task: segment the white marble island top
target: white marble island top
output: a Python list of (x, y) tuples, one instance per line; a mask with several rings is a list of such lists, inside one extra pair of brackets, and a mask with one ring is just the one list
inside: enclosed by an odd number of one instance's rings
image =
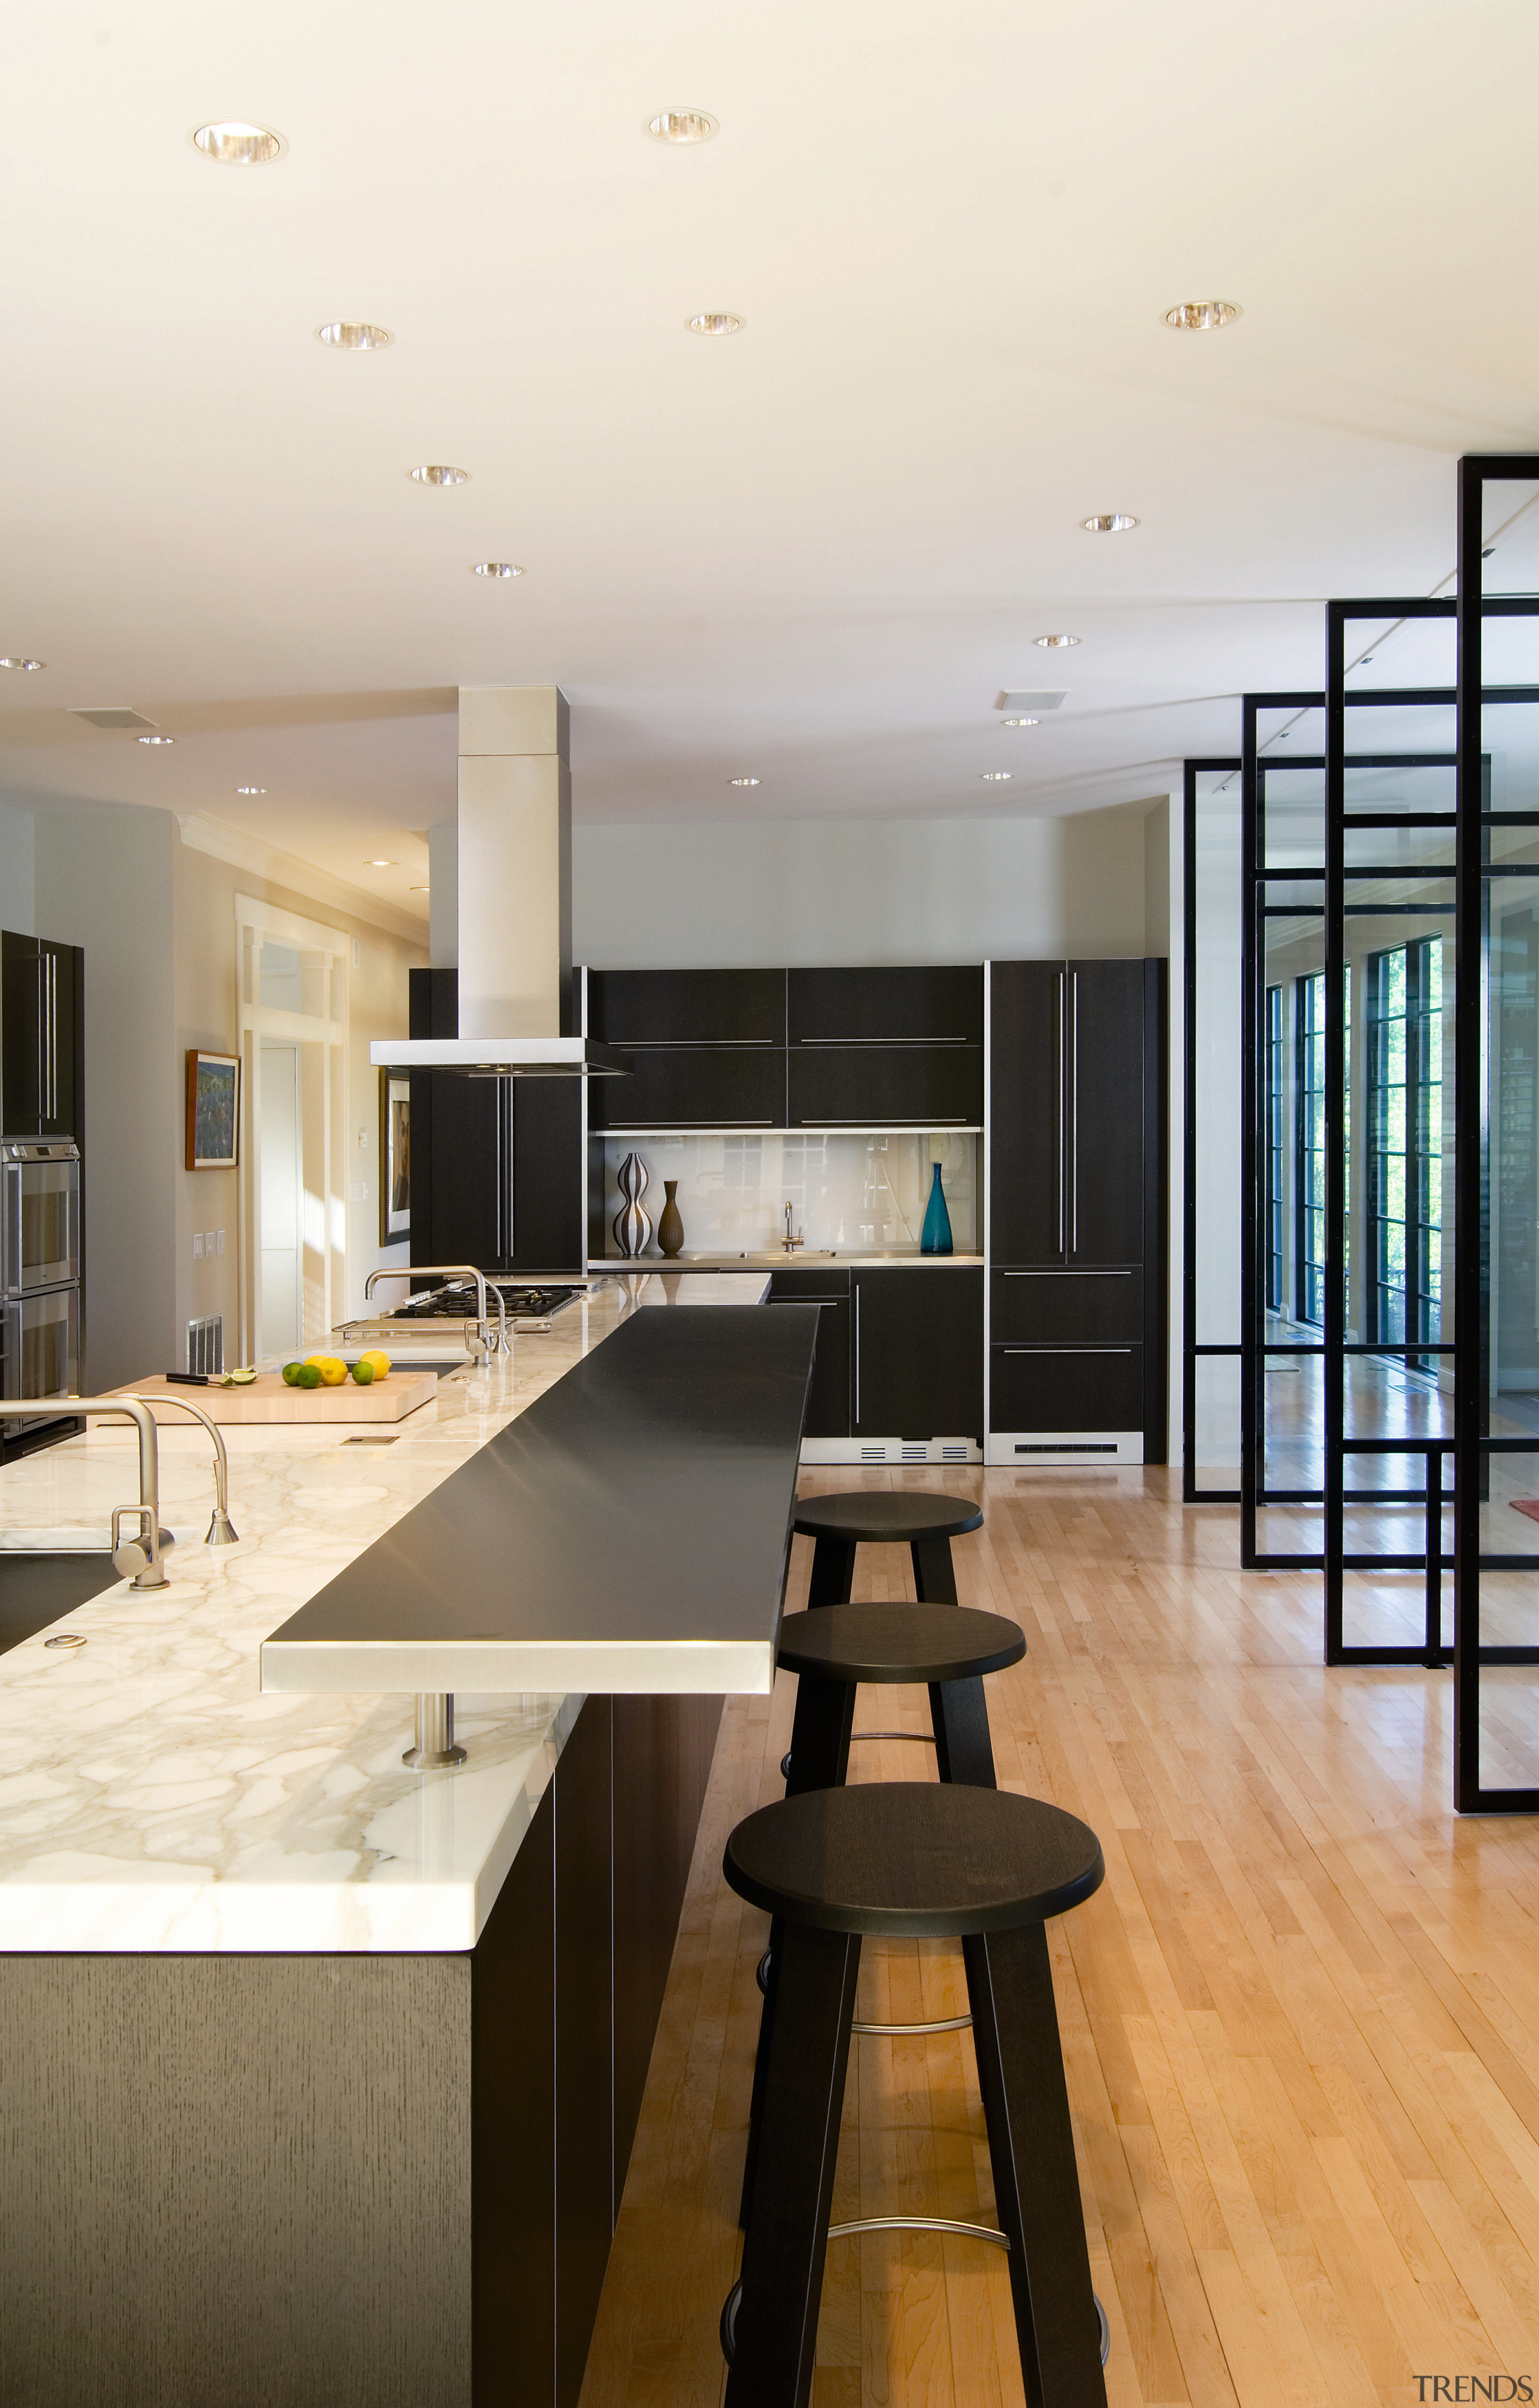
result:
[[(583, 1700), (580, 1696), (458, 1696), (457, 1728), (470, 1760), (456, 1770), (413, 1774), (400, 1761), (412, 1738), (410, 1702), (398, 1697), (260, 1693), (260, 1643), (636, 1309), (620, 1283), (606, 1283), (543, 1333), (518, 1333), (509, 1361), (456, 1376), (386, 1444), (349, 1445), (335, 1426), (229, 1430), (235, 1550), (202, 1547), (212, 1494), (207, 1439), (200, 1429), (161, 1431), (162, 1521), (179, 1533), (164, 1590), (136, 1594), (121, 1583), (0, 1656), (0, 1951), (455, 1951), (475, 1944)], [(89, 1435), (0, 1469), (0, 1532), (106, 1525), (111, 1506), (136, 1495), (134, 1432), (126, 1426), (93, 1423)], [(87, 1643), (52, 1649), (45, 1641), (67, 1634)]]

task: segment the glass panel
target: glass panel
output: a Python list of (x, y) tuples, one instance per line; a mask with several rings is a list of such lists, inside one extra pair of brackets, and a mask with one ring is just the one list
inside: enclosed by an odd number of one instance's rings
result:
[[(1259, 756), (1272, 765), (1285, 765), (1290, 758), (1323, 758), (1325, 748), (1325, 712), (1321, 706), (1262, 708), (1256, 712), (1256, 738)], [(1279, 753), (1275, 748), (1286, 744), (1287, 752)]]
[[(1192, 1340), (1200, 1344), (1237, 1344), (1240, 1340), (1242, 950), (1241, 794), (1238, 773), (1200, 777), (1196, 793), (1194, 864), (1195, 902), (1194, 959), (1196, 1048), (1193, 1108), (1195, 1143), (1196, 1297)], [(1205, 1461), (1238, 1462), (1238, 1372), (1233, 1382), (1233, 1426), (1221, 1440), (1217, 1423), (1207, 1431)], [(1209, 1387), (1216, 1413), (1218, 1398), (1232, 1394), (1230, 1381), (1215, 1369)]]
[(1349, 618), (1344, 630), (1347, 694), (1370, 692), (1376, 688), (1454, 688), (1456, 668), (1456, 624), (1451, 610), (1446, 615), (1379, 621)]
[(1322, 768), (1295, 770), (1263, 762), (1259, 772), (1263, 837), (1258, 861), (1263, 868), (1322, 869), (1324, 862), (1324, 774)]
[[(1479, 1512), (1482, 1554), (1498, 1556), (1539, 1555), (1539, 1447), (1532, 1453), (1492, 1452), (1486, 1459), (1487, 1477)], [(1482, 1611), (1482, 1640), (1489, 1643), (1496, 1634), (1487, 1627)], [(1504, 1413), (1497, 1417), (1504, 1425), (1512, 1418)], [(1539, 1640), (1538, 1626), (1529, 1635)], [(1483, 1610), (1487, 1584), (1482, 1581)], [(1504, 1427), (1499, 1434), (1510, 1434)]]
[[(1485, 704), (1482, 712), (1482, 748), (1487, 767), (1486, 808), (1501, 811), (1539, 811), (1539, 708), (1528, 703)], [(1487, 622), (1486, 653), (1490, 653), (1489, 636), (1494, 627), (1531, 626), (1531, 622)], [(1492, 682), (1489, 658), (1486, 663), (1487, 682)], [(1528, 676), (1535, 674), (1532, 663), (1526, 665)]]
[(1483, 550), (1481, 582), (1483, 595), (1531, 595), (1539, 591), (1539, 486), (1531, 479), (1501, 478), (1487, 480), (1482, 490)]
[[(1323, 1489), (1323, 1358), (1319, 1354), (1268, 1350), (1263, 1357), (1262, 1399), (1262, 1478), (1266, 1493), (1304, 1490), (1318, 1495)], [(1318, 1525), (1309, 1536), (1288, 1538), (1274, 1534), (1268, 1543), (1275, 1547), (1318, 1549), (1320, 1542)], [(1318, 1332), (1299, 1331), (1301, 1342), (1318, 1345)]]
[(1356, 756), (1443, 755), (1452, 758), (1456, 746), (1456, 709), (1452, 699), (1432, 703), (1413, 701), (1376, 702), (1370, 690), (1351, 689), (1344, 720), (1344, 751), (1349, 761)]
[[(1266, 1336), (1269, 1342), (1317, 1342), (1323, 1306), (1324, 1216), (1324, 920), (1319, 908), (1312, 912), (1277, 911), (1262, 921), (1265, 996), (1269, 1022), (1262, 1107), (1261, 1152), (1268, 1177)], [(1323, 905), (1323, 882), (1268, 882), (1261, 891), (1268, 898), (1284, 893), (1290, 901)]]
[(1539, 1118), (1536, 1114), (1536, 1077), (1539, 1073), (1539, 877), (1493, 880), (1488, 883), (1488, 981), (1489, 1306), (1489, 1427), (1496, 1436), (1539, 1430)]
[(267, 940), (262, 944), (259, 964), (259, 1000), (263, 1006), (298, 1012), (304, 1009), (304, 984), (301, 958), (296, 951)]

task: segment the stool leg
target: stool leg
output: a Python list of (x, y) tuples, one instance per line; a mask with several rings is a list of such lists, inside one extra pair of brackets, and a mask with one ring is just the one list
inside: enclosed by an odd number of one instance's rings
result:
[(939, 1773), (941, 1781), (990, 1788), (997, 1785), (983, 1678), (976, 1677), (945, 1684), (931, 1684), (929, 1692)]
[(861, 1939), (791, 1925), (783, 1931), (774, 1976), (777, 1995), (753, 2214), (745, 2243), (734, 2361), (728, 2377), (724, 2408), (808, 2408), (834, 2170), (861, 1949)]
[(818, 1608), (850, 1600), (856, 1556), (856, 1542), (824, 1536), (816, 1540), (809, 1584), (808, 1606)]
[(910, 1541), (918, 1602), (959, 1603), (950, 1542), (947, 1537)]
[(845, 1785), (848, 1774), (848, 1763), (856, 1692), (855, 1685), (803, 1674), (799, 1679), (786, 1788), (787, 1797), (809, 1790)]
[(745, 2164), (738, 2219), (739, 2229), (746, 2231), (749, 2223), (762, 2124), (764, 2096), (774, 2031), (777, 1986), (784, 1928), (782, 1918), (772, 1917), (767, 1953), (768, 1962), (756, 2054)]
[(990, 1937), (970, 1936), (962, 1944), (1000, 2226), (1010, 2238), (1009, 2265), (1026, 2400), (1030, 2408), (1106, 2408), (1098, 2329), (1045, 1928), (1041, 1925)]

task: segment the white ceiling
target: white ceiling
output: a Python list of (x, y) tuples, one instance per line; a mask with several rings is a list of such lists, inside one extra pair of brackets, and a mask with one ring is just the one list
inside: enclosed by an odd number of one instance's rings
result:
[[(451, 809), (457, 684), (559, 681), (572, 696), (575, 808), (594, 820), (1077, 810), (1157, 792), (1180, 756), (1235, 745), (1240, 690), (1321, 682), (1324, 596), (1428, 592), (1453, 567), (1455, 458), (1539, 441), (1539, 319), (1531, 308), (1539, 12), (1526, 0), (1297, 0), (1284, 12), (1215, 0), (1076, 0), (1076, 6), (888, 0), (452, 5), (64, 1), (5, 18), (2, 650), (40, 654), (46, 673), (0, 677), (0, 787), (13, 797), (88, 796), (203, 810), (343, 873)], [(291, 147), (271, 167), (221, 169), (189, 146), (200, 121), (238, 114), (278, 128)], [(71, 706), (132, 702), (178, 738), (159, 752), (69, 719)], [(1005, 732), (991, 706), (1001, 687), (1066, 684), (1066, 705), (1035, 730)], [(702, 149), (663, 149), (641, 130), (653, 109), (705, 108), (722, 130)], [(1244, 305), (1236, 326), (1184, 338), (1161, 323), (1171, 303), (1212, 295)], [(312, 336), (339, 315), (392, 328), (390, 351), (342, 356)], [(681, 322), (705, 308), (741, 311), (743, 335), (704, 342)], [(405, 472), (424, 459), (471, 470), (459, 491), (422, 490)], [(1136, 512), (1136, 532), (1092, 538), (1076, 522), (1103, 509)], [(485, 556), (525, 563), (526, 578), (495, 585), (468, 573)], [(1070, 653), (1033, 649), (1051, 628), (1084, 638)]]

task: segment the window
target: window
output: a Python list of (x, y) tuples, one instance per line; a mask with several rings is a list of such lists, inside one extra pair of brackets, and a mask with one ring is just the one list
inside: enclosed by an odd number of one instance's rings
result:
[[(1298, 1118), (1296, 1139), (1296, 1237), (1298, 1269), (1297, 1320), (1313, 1325), (1323, 1325), (1326, 1253), (1325, 1055), (1325, 973), (1321, 971), (1296, 982), (1296, 1025)], [(1345, 1158), (1343, 1247), (1346, 1275), (1350, 1276), (1350, 1082), (1342, 1114)], [(1349, 974), (1344, 1002), (1344, 1046), (1347, 1060), (1350, 1061), (1351, 996)]]
[[(1368, 965), (1368, 1156), (1367, 1232), (1370, 1269), (1366, 1336), (1387, 1343), (1439, 1340), (1441, 1333), (1442, 1032), (1442, 942), (1426, 939), (1370, 957)], [(1436, 1357), (1427, 1357), (1419, 1368), (1436, 1369)]]
[(1266, 1228), (1265, 1301), (1267, 1312), (1281, 1314), (1284, 1309), (1285, 1271), (1284, 1227), (1284, 1133), (1283, 990), (1280, 984), (1267, 987), (1265, 998)]

